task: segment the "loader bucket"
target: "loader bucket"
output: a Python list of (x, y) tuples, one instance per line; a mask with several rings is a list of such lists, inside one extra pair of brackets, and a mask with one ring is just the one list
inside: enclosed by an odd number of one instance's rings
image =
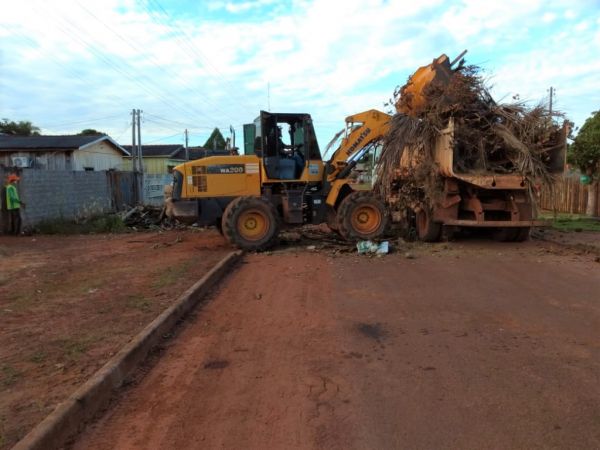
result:
[(446, 55), (444, 53), (430, 64), (419, 68), (409, 79), (407, 83), (401, 90), (401, 95), (395, 106), (398, 113), (404, 114), (412, 116), (417, 116), (421, 113), (426, 101), (425, 92), (428, 87), (432, 85), (444, 86), (448, 84), (454, 72), (451, 67), (451, 63)]

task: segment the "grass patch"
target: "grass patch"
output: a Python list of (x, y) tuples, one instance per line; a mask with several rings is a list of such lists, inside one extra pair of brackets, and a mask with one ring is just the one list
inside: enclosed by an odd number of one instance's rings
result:
[(59, 234), (63, 235), (82, 234), (109, 233), (119, 233), (127, 231), (127, 227), (119, 216), (107, 214), (93, 217), (84, 221), (80, 221), (70, 220), (62, 218), (42, 221), (35, 226), (35, 231), (42, 234)]
[(69, 360), (74, 361), (78, 360), (81, 356), (87, 352), (92, 344), (98, 341), (98, 339), (92, 336), (87, 336), (83, 337), (78, 337), (63, 339), (56, 341), (55, 342), (63, 354), (64, 357)]
[(45, 361), (47, 357), (47, 353), (43, 350), (39, 350), (29, 356), (29, 361), (33, 363), (39, 364), (44, 362)]
[(175, 266), (171, 266), (164, 269), (159, 273), (157, 278), (153, 284), (153, 287), (157, 289), (163, 288), (175, 284), (186, 273), (189, 268), (194, 262), (194, 260), (189, 260), (181, 263)]
[(10, 294), (8, 299), (10, 303), (9, 308), (15, 311), (23, 311), (31, 308), (36, 302), (38, 300), (35, 292), (17, 292)]
[(2, 384), (7, 387), (11, 386), (17, 382), (20, 377), (21, 377), (22, 373), (9, 364), (4, 364), (1, 369), (2, 375)]
[(126, 306), (132, 309), (135, 309), (143, 312), (147, 312), (151, 311), (152, 304), (150, 300), (141, 295), (131, 295), (127, 297)]
[(551, 221), (552, 227), (557, 230), (565, 232), (576, 232), (587, 231), (600, 232), (600, 220), (583, 215), (559, 213), (556, 217), (551, 213), (543, 213), (540, 218)]

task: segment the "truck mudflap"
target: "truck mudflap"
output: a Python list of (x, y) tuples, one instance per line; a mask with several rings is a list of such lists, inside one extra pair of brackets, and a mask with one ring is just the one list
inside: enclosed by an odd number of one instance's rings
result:
[(543, 220), (530, 220), (508, 221), (491, 220), (487, 221), (468, 220), (458, 219), (447, 219), (440, 222), (446, 226), (475, 227), (497, 228), (499, 227), (503, 228), (510, 227), (536, 227), (549, 226), (551, 222)]

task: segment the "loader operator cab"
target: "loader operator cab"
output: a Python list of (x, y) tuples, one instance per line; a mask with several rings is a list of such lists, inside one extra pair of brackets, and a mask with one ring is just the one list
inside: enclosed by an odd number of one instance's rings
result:
[[(255, 142), (251, 152), (262, 159), (266, 175), (269, 179), (284, 180), (299, 180), (307, 169), (309, 160), (320, 160), (321, 157), (310, 114), (278, 114), (261, 111), (260, 116), (251, 124), (244, 126), (245, 141)], [(250, 153), (246, 143), (245, 154)], [(255, 138), (249, 139), (253, 133)]]

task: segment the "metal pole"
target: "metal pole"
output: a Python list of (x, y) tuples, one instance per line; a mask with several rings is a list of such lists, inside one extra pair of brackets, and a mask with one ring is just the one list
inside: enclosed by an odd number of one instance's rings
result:
[(188, 131), (189, 130), (185, 129), (185, 157), (186, 161), (189, 161), (188, 141)]
[(131, 115), (132, 113), (132, 148), (131, 152), (132, 162), (132, 169), (134, 173), (137, 172), (136, 150), (136, 118), (135, 113), (136, 115), (135, 109), (133, 109)]
[(553, 101), (554, 89), (551, 85), (550, 89), (549, 104), (549, 110), (550, 118), (552, 118), (553, 105)]
[(143, 189), (144, 185), (143, 180), (144, 176), (143, 157), (141, 138), (141, 122), (140, 118), (141, 116), (141, 112), (138, 108), (137, 113), (137, 133), (138, 155), (139, 161), (138, 159), (140, 175), (139, 183), (140, 189), (139, 188), (140, 196), (140, 202), (144, 203), (143, 202), (144, 198), (144, 191)]

